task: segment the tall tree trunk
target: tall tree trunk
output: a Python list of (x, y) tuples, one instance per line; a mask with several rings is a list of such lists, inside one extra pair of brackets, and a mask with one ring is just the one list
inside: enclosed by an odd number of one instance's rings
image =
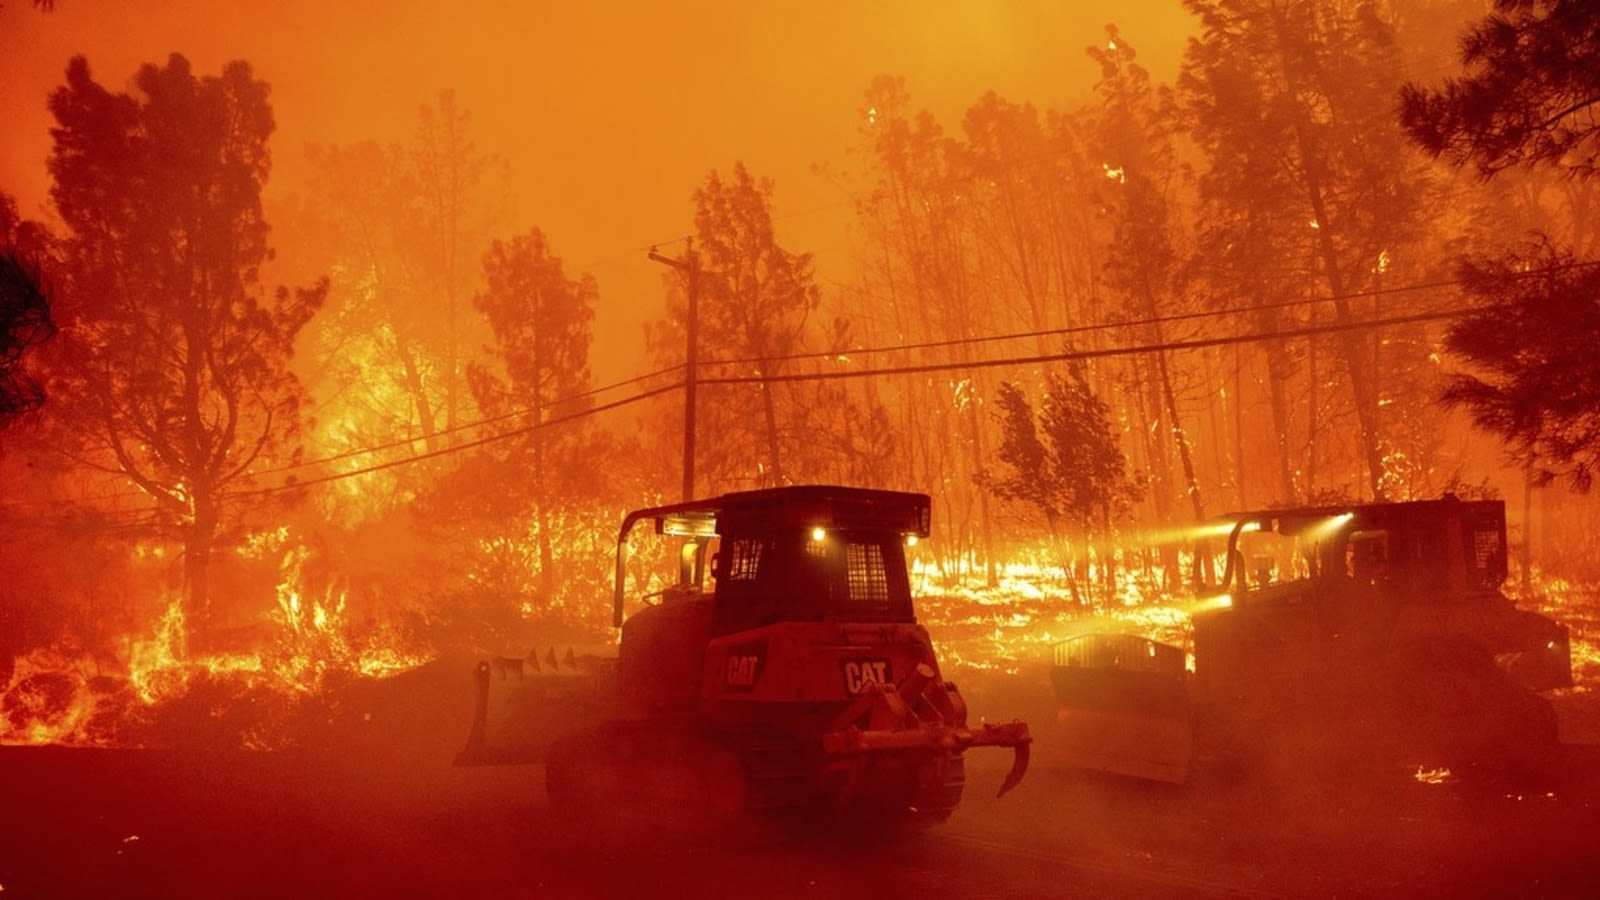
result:
[(196, 485), (190, 496), (192, 507), (192, 519), (183, 529), (184, 555), (184, 599), (185, 633), (192, 646), (209, 649), (213, 646), (218, 624), (209, 591), (209, 570), (218, 522), (218, 516), (214, 497), (209, 488)]
[[(991, 588), (998, 586), (998, 574), (988, 490), (977, 490), (977, 496), (980, 537), (985, 564), (986, 585)], [(980, 413), (980, 400), (975, 378), (972, 398), (967, 403), (971, 454), (969, 458), (969, 470), (972, 475), (982, 472), (986, 458), (984, 436)]]
[(1213, 478), (1220, 492), (1227, 479), (1227, 470), (1224, 447), (1224, 430), (1219, 411), (1219, 397), (1225, 397), (1226, 391), (1223, 379), (1220, 348), (1214, 348), (1205, 352), (1206, 368), (1204, 383), (1209, 386), (1206, 392), (1209, 438), (1208, 443), (1212, 452)]
[(1276, 441), (1281, 494), (1279, 499), (1293, 506), (1299, 501), (1294, 482), (1290, 433), (1290, 405), (1288, 393), (1288, 384), (1294, 369), (1284, 340), (1271, 340), (1267, 345), (1269, 402), (1271, 407), (1277, 437)]
[(1148, 409), (1147, 420), (1146, 440), (1150, 447), (1150, 456), (1159, 490), (1157, 505), (1157, 512), (1164, 524), (1170, 522), (1172, 514), (1171, 505), (1174, 483), (1168, 441), (1171, 431), (1171, 423), (1167, 418), (1161, 390), (1159, 372), (1147, 361), (1143, 367), (1143, 394)]
[(1243, 365), (1241, 344), (1234, 344), (1233, 392), (1234, 440), (1235, 449), (1234, 458), (1238, 509), (1242, 511), (1249, 509), (1246, 485), (1246, 471), (1244, 433), (1243, 398)]
[(1171, 438), (1176, 446), (1185, 479), (1185, 487), (1196, 522), (1202, 522), (1205, 518), (1204, 506), (1197, 480), (1196, 471), (1191, 447), (1179, 416), (1165, 352), (1158, 351), (1156, 355), (1161, 389), (1171, 431)]
[[(1308, 338), (1308, 359), (1307, 363), (1308, 381), (1306, 469), (1305, 487), (1308, 496), (1315, 496), (1317, 489), (1319, 453), (1318, 455), (1320, 422), (1319, 405), (1319, 386), (1320, 376), (1319, 369), (1318, 338), (1313, 335)], [(1315, 311), (1313, 306), (1310, 314), (1312, 324), (1315, 325)]]
[(398, 330), (391, 329), (396, 341), (396, 350), (401, 360), (407, 392), (416, 408), (420, 426), (424, 436), (424, 444), (428, 451), (432, 452), (438, 449), (436, 431), (433, 418), (434, 412), (427, 394), (415, 356), (410, 343)]
[(1520, 583), (1521, 595), (1524, 600), (1532, 595), (1532, 552), (1533, 540), (1532, 535), (1534, 522), (1533, 509), (1533, 496), (1535, 480), (1533, 467), (1529, 465), (1524, 473), (1523, 510), (1523, 521), (1521, 547), (1521, 564)]
[(784, 483), (784, 475), (780, 455), (780, 447), (776, 420), (775, 405), (772, 394), (771, 385), (767, 380), (771, 375), (767, 363), (763, 362), (759, 368), (761, 379), (758, 386), (762, 396), (765, 434), (770, 465), (771, 484), (780, 485)]
[[(1324, 161), (1313, 146), (1304, 108), (1299, 104), (1299, 77), (1286, 54), (1287, 25), (1279, 16), (1278, 55), (1288, 94), (1295, 99), (1293, 123), (1306, 197), (1313, 214), (1317, 250), (1334, 304), (1336, 325), (1348, 326), (1353, 323), (1346, 294), (1347, 285), (1333, 239), (1334, 224), (1327, 208), (1323, 174)], [(1360, 431), (1360, 437), (1374, 500), (1382, 503), (1386, 498), (1382, 482), (1383, 465), (1376, 394), (1363, 360), (1359, 341), (1353, 330), (1338, 331), (1336, 345), (1349, 378)]]
[[(554, 594), (553, 544), (550, 533), (550, 521), (545, 461), (548, 430), (544, 427), (542, 387), (540, 383), (544, 369), (540, 342), (536, 336), (532, 343), (533, 394), (531, 408), (534, 429), (532, 433), (533, 479), (539, 561), (538, 586), (542, 601), (548, 603)], [(542, 293), (535, 290), (535, 309), (543, 309)]]

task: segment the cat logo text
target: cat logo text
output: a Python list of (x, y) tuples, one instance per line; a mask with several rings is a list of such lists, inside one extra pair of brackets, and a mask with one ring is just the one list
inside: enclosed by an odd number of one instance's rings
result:
[(841, 664), (846, 692), (851, 695), (859, 695), (873, 684), (892, 684), (892, 676), (889, 660), (881, 658), (845, 659)]

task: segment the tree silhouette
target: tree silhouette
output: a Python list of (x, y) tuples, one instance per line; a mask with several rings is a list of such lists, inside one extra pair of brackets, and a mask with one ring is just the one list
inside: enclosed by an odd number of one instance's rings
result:
[[(541, 230), (535, 229), (507, 241), (494, 240), (483, 262), (486, 288), (474, 298), (474, 304), (487, 320), (496, 340), (491, 350), (505, 370), (504, 380), (480, 365), (469, 369), (468, 380), (480, 408), (488, 415), (503, 415), (515, 408), (529, 413), (518, 425), (537, 426), (552, 417), (570, 414), (590, 405), (578, 396), (589, 387), (588, 357), (598, 288), (592, 276), (569, 278)], [(516, 453), (526, 450), (527, 458), (515, 468), (527, 474), (514, 487), (526, 487), (536, 523), (541, 594), (548, 598), (555, 588), (550, 516), (552, 504), (581, 495), (556, 476), (549, 464), (555, 428), (538, 428), (517, 443)]]
[[(1600, 330), (1600, 269), (1546, 237), (1532, 243), (1462, 261), (1459, 271), (1464, 290), (1484, 303), (1448, 329), (1445, 346), (1465, 360), (1469, 369), (1452, 377), (1442, 395), (1447, 403), (1467, 408), (1478, 425), (1509, 442), (1513, 458), (1540, 484), (1562, 477), (1577, 491), (1591, 488), (1600, 456), (1600, 368), (1580, 337)], [(1412, 138), (1426, 150), (1459, 165), (1473, 164), (1484, 178), (1550, 169), (1568, 174), (1589, 187), (1600, 172), (1600, 130), (1592, 115), (1600, 96), (1600, 7), (1566, 0), (1496, 0), (1495, 12), (1463, 34), (1460, 52), (1469, 77), (1449, 80), (1436, 92), (1408, 84), (1401, 91), (1401, 117)]]
[(998, 458), (1010, 470), (1003, 475), (985, 474), (984, 485), (999, 497), (1028, 503), (1044, 515), (1054, 537), (1060, 537), (1063, 525), (1076, 535), (1104, 533), (1139, 492), (1127, 477), (1126, 464), (1107, 405), (1090, 389), (1082, 364), (1072, 364), (1067, 375), (1049, 375), (1044, 382), (1044, 395), (1037, 417), (1021, 386), (1004, 382), (998, 391), (996, 418), (1003, 431)]
[(44, 391), (39, 382), (22, 371), (22, 354), (55, 333), (48, 295), (43, 285), (39, 259), (47, 252), (49, 237), (39, 225), (21, 221), (12, 198), (0, 193), (0, 429), (18, 414), (35, 408), (44, 402)]
[[(699, 256), (698, 336), (702, 366), (720, 360), (739, 360), (738, 374), (753, 374), (760, 380), (753, 386), (735, 385), (707, 390), (697, 412), (698, 432), (714, 437), (702, 454), (714, 464), (704, 481), (708, 485), (739, 480), (778, 485), (786, 481), (785, 444), (806, 439), (787, 428), (773, 377), (782, 373), (783, 358), (798, 351), (807, 318), (820, 302), (810, 254), (793, 253), (778, 243), (772, 220), (772, 182), (752, 176), (742, 163), (736, 163), (728, 179), (713, 171), (694, 193), (694, 250)], [(669, 273), (669, 318), (654, 329), (649, 339), (658, 358), (675, 363), (681, 361), (687, 307), (682, 294), (682, 279), (676, 271)]]
[[(1208, 158), (1199, 181), (1202, 199), (1214, 207), (1203, 216), (1202, 252), (1217, 259), (1222, 290), (1245, 294), (1251, 305), (1266, 306), (1263, 285), (1275, 284), (1302, 294), (1314, 292), (1332, 297), (1332, 324), (1347, 325), (1357, 321), (1349, 295), (1375, 285), (1385, 266), (1380, 260), (1417, 240), (1423, 227), (1421, 158), (1413, 158), (1386, 99), (1398, 89), (1398, 53), (1391, 30), (1373, 5), (1265, 0), (1185, 0), (1185, 7), (1201, 20), (1202, 35), (1190, 43), (1180, 81), (1195, 140)], [(1383, 377), (1389, 366), (1380, 334), (1365, 343), (1352, 331), (1342, 331), (1330, 340), (1357, 420), (1358, 447), (1373, 497), (1383, 499), (1387, 491), (1385, 458), (1392, 444), (1388, 419), (1400, 412), (1384, 402)], [(1288, 434), (1283, 396), (1273, 397), (1279, 434)], [(1281, 351), (1276, 353), (1274, 381), (1291, 374)], [(1292, 278), (1281, 277), (1286, 268), (1304, 273)]]
[(1476, 372), (1455, 374), (1442, 396), (1447, 403), (1467, 407), (1477, 424), (1509, 441), (1515, 459), (1543, 483), (1562, 477), (1576, 490), (1588, 491), (1600, 466), (1600, 368), (1594, 363), (1592, 346), (1580, 336), (1600, 335), (1600, 265), (1584, 263), (1544, 242), (1494, 259), (1463, 262), (1459, 276), (1467, 293), (1481, 301), (1481, 307), (1451, 325), (1445, 346), (1467, 360)]
[(1462, 34), (1461, 59), (1469, 75), (1446, 80), (1437, 91), (1408, 83), (1401, 90), (1401, 121), (1415, 141), (1430, 153), (1458, 165), (1473, 164), (1485, 178), (1508, 168), (1531, 164), (1549, 165), (1580, 175), (1592, 175), (1600, 161), (1600, 126), (1592, 112), (1600, 99), (1600, 6), (1589, 0), (1494, 0), (1495, 12)]
[[(1158, 318), (1176, 311), (1183, 295), (1178, 278), (1180, 259), (1173, 214), (1178, 168), (1173, 145), (1175, 110), (1170, 90), (1152, 85), (1147, 71), (1135, 62), (1136, 52), (1114, 26), (1108, 26), (1106, 46), (1091, 46), (1087, 52), (1102, 68), (1092, 145), (1107, 162), (1103, 204), (1111, 227), (1105, 254), (1105, 283), (1123, 302), (1129, 318), (1150, 320), (1147, 340), (1158, 346), (1169, 337)], [(1157, 504), (1158, 514), (1167, 519), (1172, 486), (1167, 463), (1166, 438), (1176, 451), (1182, 471), (1184, 491), (1196, 522), (1206, 518), (1191, 442), (1182, 420), (1169, 353), (1159, 350), (1151, 354), (1152, 377), (1141, 378), (1140, 392), (1150, 397), (1150, 420), (1167, 424), (1154, 435), (1157, 445), (1150, 454), (1161, 474)]]
[(267, 295), (260, 284), (259, 267), (271, 257), (259, 196), (270, 169), (268, 139), (274, 127), (267, 86), (244, 62), (229, 63), (218, 76), (196, 77), (186, 59), (174, 53), (164, 66), (144, 65), (135, 76), (131, 93), (113, 93), (94, 81), (82, 56), (69, 63), (66, 84), (51, 95), (50, 108), (57, 122), (49, 165), (54, 203), (70, 231), (64, 243), (71, 313), (63, 338), (69, 340), (72, 363), (60, 376), (71, 398), (58, 412), (71, 452), (82, 464), (132, 483), (154, 502), (160, 519), (183, 541), (187, 622), (202, 633), (213, 620), (207, 573), (213, 548), (224, 525), (239, 517), (245, 504), (234, 499), (258, 461), (289, 462), (295, 457), (303, 391), (287, 367), (296, 334), (323, 302), (327, 284)]

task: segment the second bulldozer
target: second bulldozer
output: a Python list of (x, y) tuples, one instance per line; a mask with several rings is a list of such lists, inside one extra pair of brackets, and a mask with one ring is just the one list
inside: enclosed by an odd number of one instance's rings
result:
[(1185, 649), (1129, 634), (1083, 634), (1055, 646), (1052, 674), (1060, 704), (1061, 749), (1073, 765), (1149, 779), (1183, 783), (1194, 759), (1303, 770), (1318, 760), (1343, 767), (1379, 764), (1407, 769), (1473, 771), (1496, 777), (1544, 772), (1559, 758), (1556, 714), (1540, 692), (1572, 686), (1568, 629), (1549, 618), (1515, 606), (1500, 589), (1507, 576), (1506, 512), (1501, 501), (1446, 498), (1428, 501), (1255, 511), (1226, 516), (1196, 536), (1192, 674), (1185, 671)]

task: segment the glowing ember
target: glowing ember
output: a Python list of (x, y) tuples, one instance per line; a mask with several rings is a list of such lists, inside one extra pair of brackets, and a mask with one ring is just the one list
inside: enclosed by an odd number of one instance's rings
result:
[(1420, 766), (1414, 774), (1414, 779), (1419, 783), (1434, 785), (1444, 784), (1452, 780), (1454, 776), (1450, 769), (1442, 767), (1430, 768), (1425, 769)]

